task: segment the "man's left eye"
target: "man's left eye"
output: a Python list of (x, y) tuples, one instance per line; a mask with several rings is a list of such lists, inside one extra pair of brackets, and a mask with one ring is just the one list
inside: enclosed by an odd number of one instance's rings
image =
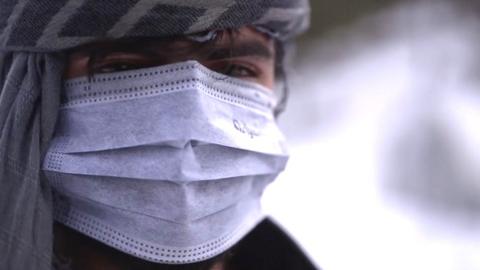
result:
[(233, 77), (242, 78), (252, 78), (257, 77), (257, 73), (254, 69), (244, 65), (233, 64), (229, 64), (223, 73), (226, 75)]

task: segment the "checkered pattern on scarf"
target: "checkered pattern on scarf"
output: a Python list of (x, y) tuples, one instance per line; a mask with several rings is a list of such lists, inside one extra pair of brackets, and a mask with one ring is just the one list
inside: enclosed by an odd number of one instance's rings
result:
[(110, 38), (145, 37), (164, 37), (189, 34), (210, 30), (230, 28), (236, 28), (246, 25), (257, 25), (262, 26), (278, 34), (281, 39), (288, 40), (305, 30), (309, 21), (308, 0), (154, 0), (133, 0), (111, 1), (85, 0), (2, 0), (0, 4), (0, 49), (7, 50), (36, 51), (53, 51), (77, 46), (93, 40)]

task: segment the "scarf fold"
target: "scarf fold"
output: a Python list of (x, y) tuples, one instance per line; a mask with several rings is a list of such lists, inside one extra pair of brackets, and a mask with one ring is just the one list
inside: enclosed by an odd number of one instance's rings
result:
[(43, 180), (40, 169), (43, 153), (46, 149), (53, 132), (59, 106), (61, 79), (63, 60), (61, 55), (15, 52), (0, 54), (0, 175), (0, 255), (0, 269), (50, 269), (52, 242), (52, 213), (50, 189), (47, 182)]

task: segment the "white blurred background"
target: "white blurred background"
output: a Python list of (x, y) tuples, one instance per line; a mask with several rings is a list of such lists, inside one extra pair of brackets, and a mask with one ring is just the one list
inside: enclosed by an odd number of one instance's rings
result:
[[(480, 10), (480, 2), (466, 0), (446, 1), (388, 1), (373, 6), (373, 1), (343, 1), (311, 0), (314, 8), (312, 33), (301, 43), (293, 74), (289, 106), (280, 121), (291, 146), (291, 158), (286, 171), (267, 189), (263, 202), (265, 211), (272, 216), (300, 243), (316, 264), (326, 270), (368, 269), (411, 270), (480, 270)], [(330, 13), (330, 21), (324, 17)]]

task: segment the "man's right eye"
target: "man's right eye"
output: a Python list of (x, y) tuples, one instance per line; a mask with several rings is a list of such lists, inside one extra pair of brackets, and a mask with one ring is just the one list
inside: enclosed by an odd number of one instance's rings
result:
[(117, 62), (113, 62), (111, 63), (107, 63), (95, 64), (93, 68), (94, 73), (110, 73), (129, 70), (138, 69), (143, 67), (143, 65), (137, 63)]
[(110, 73), (143, 68), (152, 66), (152, 59), (142, 54), (137, 53), (123, 52), (109, 52), (109, 53), (91, 56), (91, 71), (94, 73)]

